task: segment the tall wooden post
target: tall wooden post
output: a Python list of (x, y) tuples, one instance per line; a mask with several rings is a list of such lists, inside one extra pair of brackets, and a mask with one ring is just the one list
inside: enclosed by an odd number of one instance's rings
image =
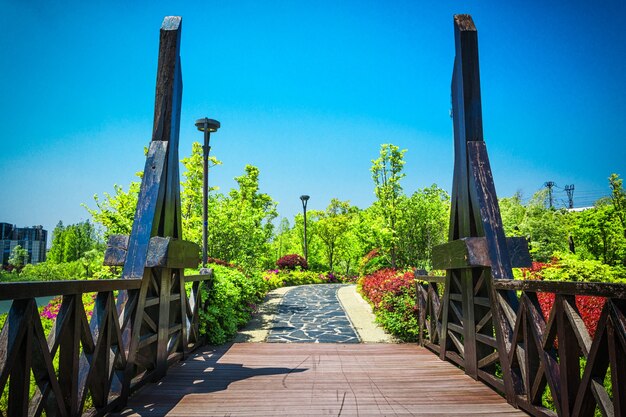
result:
[(441, 327), (441, 357), (452, 360), (463, 367), (466, 373), (476, 379), (481, 379), (506, 392), (509, 402), (513, 400), (514, 391), (511, 379), (505, 376), (503, 381), (494, 379), (496, 363), (500, 362), (504, 365), (508, 360), (505, 347), (510, 343), (511, 325), (502, 325), (503, 308), (516, 310), (516, 298), (513, 294), (505, 300), (499, 300), (491, 285), (492, 279), (512, 279), (512, 264), (508, 248), (515, 248), (515, 262), (518, 267), (529, 263), (525, 240), (505, 238), (493, 179), (483, 135), (477, 31), (470, 15), (455, 15), (454, 24), (456, 53), (452, 81), (452, 96), (455, 154), (449, 242), (433, 249), (433, 262), (435, 269), (447, 269)]
[[(184, 302), (183, 265), (174, 261), (180, 254), (172, 253), (175, 247), (171, 244), (165, 251), (169, 259), (159, 261), (151, 258), (155, 244), (182, 238), (178, 148), (182, 91), (182, 81), (180, 55), (181, 17), (167, 16), (161, 26), (153, 129), (131, 234), (127, 241), (127, 251), (121, 278), (142, 278), (143, 282), (140, 290), (123, 294), (118, 297), (118, 309), (123, 326), (122, 330), (128, 361), (124, 386), (120, 388), (124, 397), (129, 394), (131, 376), (146, 372), (153, 375), (153, 380), (162, 377), (166, 372), (168, 360), (185, 353), (186, 326), (182, 314), (185, 310)], [(157, 236), (169, 238), (162, 241), (150, 241)], [(193, 246), (190, 251), (198, 251)]]

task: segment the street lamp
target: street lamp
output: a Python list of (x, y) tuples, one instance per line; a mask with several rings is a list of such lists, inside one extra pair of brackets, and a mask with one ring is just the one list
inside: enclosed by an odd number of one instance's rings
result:
[(216, 132), (220, 127), (220, 122), (213, 119), (204, 118), (196, 120), (195, 125), (199, 131), (204, 132), (203, 157), (203, 245), (202, 249), (203, 253), (202, 260), (202, 268), (200, 271), (201, 274), (208, 274), (207, 263), (207, 238), (208, 216), (208, 160), (210, 149), (210, 132)]
[(308, 264), (308, 254), (307, 233), (307, 220), (306, 215), (307, 203), (310, 197), (307, 195), (301, 195), (300, 198), (302, 202), (303, 209), (304, 215), (304, 256)]

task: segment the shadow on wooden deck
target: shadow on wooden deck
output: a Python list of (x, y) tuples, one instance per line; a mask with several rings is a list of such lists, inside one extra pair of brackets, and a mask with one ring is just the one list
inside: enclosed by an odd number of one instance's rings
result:
[(114, 416), (139, 416), (143, 417), (170, 416), (319, 416), (323, 415), (348, 416), (525, 416), (526, 414), (510, 406), (503, 398), (486, 386), (472, 379), (450, 363), (440, 361), (436, 355), (416, 345), (401, 344), (271, 344), (236, 343), (213, 349), (208, 348), (169, 370), (168, 375), (158, 383), (147, 386), (131, 398), (127, 408)]

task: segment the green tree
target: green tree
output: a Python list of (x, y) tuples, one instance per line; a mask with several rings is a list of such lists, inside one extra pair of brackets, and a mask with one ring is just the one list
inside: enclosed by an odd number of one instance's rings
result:
[(273, 244), (275, 248), (275, 256), (277, 260), (289, 252), (284, 251), (289, 244), (289, 234), (291, 229), (290, 224), (288, 219), (283, 217), (280, 222), (275, 236), (273, 240)]
[(623, 234), (622, 226), (614, 206), (608, 202), (604, 201), (599, 201), (594, 208), (578, 213), (573, 233), (577, 248), (577, 255), (583, 259), (592, 259), (599, 260), (606, 264), (612, 265), (623, 264), (626, 258), (626, 239)]
[(507, 237), (518, 236), (522, 236), (520, 226), (524, 221), (526, 214), (526, 208), (522, 203), (522, 197), (520, 192), (518, 190), (513, 197), (499, 199), (499, 206), (504, 230)]
[(9, 265), (13, 266), (18, 272), (22, 270), (23, 267), (27, 264), (28, 260), (28, 251), (20, 245), (16, 245), (11, 251), (10, 256), (8, 260)]
[(549, 261), (555, 253), (567, 252), (569, 248), (569, 238), (572, 232), (572, 216), (566, 209), (558, 210), (546, 208), (544, 203), (546, 199), (547, 190), (543, 189), (535, 193), (527, 205), (522, 205), (519, 193), (510, 198), (504, 198), (500, 200), (500, 206), (504, 230), (507, 236), (521, 236), (526, 237), (529, 243), (532, 260), (543, 262)]
[(388, 230), (388, 243), (384, 249), (388, 250), (390, 254), (392, 267), (396, 268), (396, 257), (397, 235), (396, 225), (399, 214), (401, 200), (404, 196), (400, 182), (405, 175), (402, 171), (405, 163), (404, 158), (405, 150), (400, 150), (399, 147), (392, 144), (382, 144), (380, 151), (379, 158), (372, 160), (372, 166), (370, 169), (375, 186), (375, 194), (378, 200), (377, 205), (385, 222), (385, 226)]
[(264, 265), (269, 266), (273, 261), (270, 244), (273, 234), (273, 226), (272, 221), (277, 215), (276, 204), (269, 195), (259, 192), (259, 169), (247, 164), (244, 175), (235, 178), (239, 187), (230, 191), (228, 196), (218, 194), (210, 200), (208, 226), (209, 256), (240, 264), (248, 268), (255, 268)]
[[(91, 215), (95, 222), (101, 224), (104, 228), (104, 236), (106, 240), (112, 234), (130, 235), (134, 218), (140, 186), (140, 182), (134, 181), (128, 186), (128, 191), (124, 191), (122, 186), (115, 184), (114, 187), (115, 193), (112, 195), (108, 193), (103, 193), (104, 198), (100, 198), (97, 194), (93, 197), (97, 207), (93, 210), (84, 204), (83, 205)], [(142, 176), (142, 173), (137, 173), (138, 178)]]
[(88, 220), (72, 225), (65, 226), (59, 221), (53, 232), (53, 239), (52, 246), (48, 254), (47, 261), (53, 263), (72, 262), (81, 259), (85, 253), (95, 248), (98, 243), (95, 228)]
[[(203, 179), (203, 154), (202, 145), (198, 142), (192, 143), (192, 151), (190, 156), (182, 159), (181, 161), (185, 169), (183, 173), (184, 180), (181, 183), (181, 211), (183, 234), (183, 239), (195, 242), (200, 245), (202, 242), (202, 228)], [(219, 188), (209, 184), (208, 206), (210, 207), (209, 214), (216, 203), (216, 192)], [(223, 163), (213, 156), (209, 156), (209, 170)]]
[(64, 242), (65, 236), (64, 232), (65, 228), (62, 221), (59, 221), (53, 231), (52, 238), (52, 245), (50, 249), (47, 254), (46, 261), (53, 263), (59, 263), (64, 262), (64, 250), (65, 244)]
[(324, 252), (329, 271), (333, 271), (335, 258), (341, 244), (346, 242), (342, 240), (348, 231), (351, 225), (350, 206), (349, 202), (340, 200), (333, 198), (325, 211), (311, 211), (312, 217), (317, 217), (317, 223), (316, 227), (317, 235), (323, 243)]
[(403, 267), (415, 266), (425, 269), (432, 269), (432, 250), (433, 246), (445, 243), (447, 238), (450, 208), (450, 198), (446, 191), (434, 184), (429, 187), (417, 191), (410, 197), (400, 201), (400, 214), (398, 220), (398, 266)]
[(626, 192), (623, 187), (623, 180), (619, 178), (618, 174), (613, 173), (609, 178), (609, 182), (612, 193), (611, 194), (611, 201), (612, 201), (616, 216), (619, 220), (621, 224), (623, 230), (623, 234), (626, 239)]

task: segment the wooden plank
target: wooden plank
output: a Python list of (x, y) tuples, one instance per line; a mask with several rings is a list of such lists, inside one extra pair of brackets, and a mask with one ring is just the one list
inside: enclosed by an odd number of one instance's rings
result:
[(135, 279), (126, 280), (116, 279), (107, 279), (105, 280), (87, 280), (65, 281), (25, 282), (0, 283), (0, 300), (14, 300), (53, 296), (59, 296), (106, 291), (111, 291), (135, 289), (141, 287), (141, 279)]
[(360, 344), (351, 346), (331, 344), (235, 344), (202, 351), (177, 366), (172, 367), (161, 383), (147, 386), (131, 398), (127, 408), (111, 416), (196, 416), (217, 415), (318, 416), (322, 415), (363, 416), (429, 415), (466, 417), (473, 416), (526, 416), (524, 412), (514, 409), (502, 397), (482, 383), (473, 380), (452, 364), (441, 361), (429, 351), (414, 345), (380, 344)]
[(605, 283), (593, 282), (576, 282), (554, 281), (511, 280), (499, 280), (495, 279), (493, 282), (494, 288), (498, 290), (505, 290), (531, 292), (542, 292), (553, 293), (563, 295), (584, 295), (601, 296), (616, 299), (626, 299), (626, 284)]
[(571, 322), (570, 321), (565, 310), (565, 305), (570, 307), (575, 305), (575, 300), (574, 296), (569, 296), (557, 295), (555, 301), (555, 308), (558, 342), (559, 372), (560, 381), (559, 381), (562, 405), (561, 406), (562, 415), (566, 417), (573, 416), (573, 410), (577, 393), (580, 383), (580, 364), (579, 353), (581, 350)]
[(148, 254), (148, 246), (151, 237), (156, 235), (156, 229), (158, 225), (157, 211), (161, 210), (165, 191), (162, 183), (166, 165), (166, 160), (169, 142), (158, 140), (150, 143), (139, 194), (138, 201), (128, 246), (127, 256), (122, 275), (124, 279), (143, 277)]
[[(168, 237), (155, 236), (150, 239), (148, 247), (148, 252), (145, 267), (180, 268), (194, 268), (198, 267), (200, 260), (200, 248), (196, 243)], [(129, 236), (117, 235), (110, 237), (105, 255), (104, 265), (111, 266), (123, 266), (126, 259)]]
[(191, 282), (202, 281), (211, 280), (214, 276), (213, 270), (214, 269), (210, 268), (208, 274), (198, 275), (194, 275), (184, 276), (184, 281), (187, 282)]

